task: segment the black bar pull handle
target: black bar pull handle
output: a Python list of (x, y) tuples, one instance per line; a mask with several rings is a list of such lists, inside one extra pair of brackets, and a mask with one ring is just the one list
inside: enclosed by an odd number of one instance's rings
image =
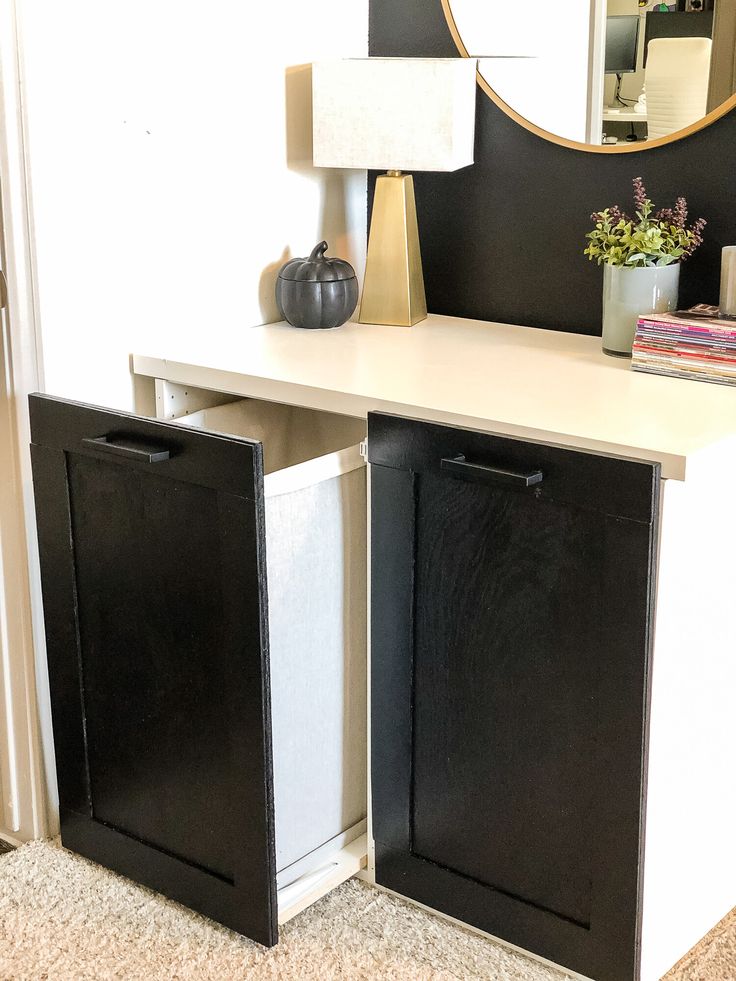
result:
[(482, 464), (470, 462), (461, 454), (451, 458), (441, 458), (441, 469), (455, 476), (488, 484), (504, 484), (519, 487), (530, 487), (541, 483), (543, 479), (543, 472), (539, 470), (524, 472), (517, 472)]
[(88, 447), (112, 455), (147, 463), (156, 463), (170, 459), (170, 451), (166, 449), (157, 449), (147, 448), (121, 437), (114, 441), (108, 436), (82, 438), (82, 443)]

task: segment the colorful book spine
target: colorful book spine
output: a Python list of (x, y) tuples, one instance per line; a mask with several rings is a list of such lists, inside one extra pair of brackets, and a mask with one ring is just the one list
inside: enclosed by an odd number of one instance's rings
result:
[(632, 351), (632, 370), (677, 378), (685, 378), (725, 385), (736, 385), (736, 321), (729, 321), (719, 317), (714, 309), (701, 306), (690, 311), (667, 314), (649, 314), (639, 318)]

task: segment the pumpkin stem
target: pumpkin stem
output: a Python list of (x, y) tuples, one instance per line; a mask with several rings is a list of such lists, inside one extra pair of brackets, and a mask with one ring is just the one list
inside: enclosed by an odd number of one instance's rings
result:
[(328, 247), (328, 243), (326, 241), (322, 241), (313, 249), (309, 257), (309, 261), (315, 261), (322, 258)]

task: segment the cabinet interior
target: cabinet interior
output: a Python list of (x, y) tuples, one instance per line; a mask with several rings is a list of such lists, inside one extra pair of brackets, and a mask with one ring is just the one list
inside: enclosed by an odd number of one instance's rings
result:
[(366, 420), (294, 406), (248, 398), (240, 399), (218, 406), (207, 408), (180, 417), (175, 421), (188, 426), (258, 440), (263, 444), (264, 460), (264, 471), (267, 476), (279, 471), (352, 447), (360, 443), (366, 437)]

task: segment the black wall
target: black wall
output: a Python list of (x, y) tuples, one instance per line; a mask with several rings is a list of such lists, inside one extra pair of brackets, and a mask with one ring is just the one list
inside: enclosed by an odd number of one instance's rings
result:
[[(708, 219), (705, 244), (682, 268), (680, 305), (718, 301), (721, 246), (736, 243), (736, 110), (701, 132), (668, 146), (631, 154), (595, 154), (567, 149), (542, 139), (510, 120), (479, 88), (478, 97), (475, 165), (451, 174), (414, 174), (428, 307), (432, 312), (600, 335), (602, 271), (582, 255), (591, 212), (616, 203), (630, 211), (631, 178), (641, 175), (656, 206), (669, 206), (678, 194), (687, 196), (692, 216)], [(371, 55), (452, 57), (458, 55), (438, 0), (370, 0), (370, 51)]]

